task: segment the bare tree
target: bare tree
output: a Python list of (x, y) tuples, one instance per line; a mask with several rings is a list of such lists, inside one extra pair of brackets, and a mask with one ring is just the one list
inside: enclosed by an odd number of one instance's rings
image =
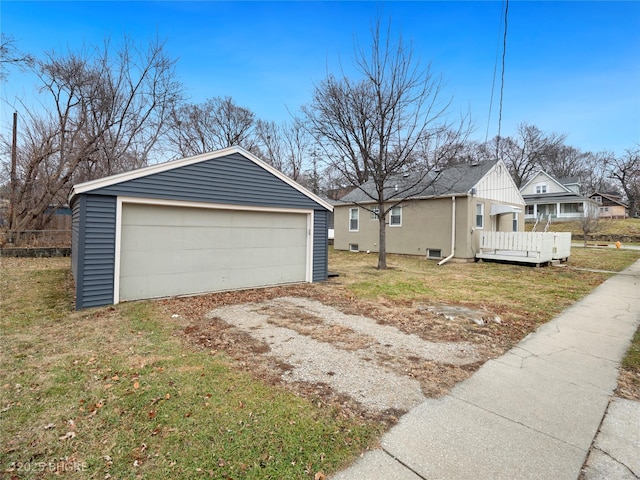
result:
[(257, 142), (256, 153), (261, 158), (272, 166), (285, 174), (289, 175), (285, 167), (285, 159), (283, 135), (281, 126), (273, 121), (258, 120), (256, 123), (255, 132)]
[(121, 47), (114, 53), (108, 40), (102, 48), (62, 55), (51, 52), (35, 63), (34, 70), (40, 81), (40, 90), (43, 96), (42, 109), (29, 110), (22, 117), (22, 127), (18, 146), (14, 217), (8, 229), (17, 230), (44, 227), (48, 221), (53, 207), (64, 204), (70, 188), (73, 183), (124, 171), (147, 164), (155, 144), (163, 131), (168, 113), (179, 96), (182, 87), (174, 80), (174, 63), (165, 56), (163, 44), (153, 41), (144, 52), (125, 38)]
[(582, 177), (584, 172), (585, 164), (588, 154), (574, 147), (563, 145), (558, 145), (549, 147), (545, 156), (542, 160), (542, 166), (547, 173), (558, 179), (573, 177)]
[(583, 160), (583, 168), (581, 176), (581, 180), (584, 194), (589, 195), (596, 192), (607, 193), (612, 193), (619, 194), (619, 188), (610, 176), (608, 169), (614, 154), (607, 151), (594, 153), (587, 152)]
[[(395, 42), (391, 39), (390, 26), (382, 33), (379, 19), (373, 24), (371, 52), (367, 52), (356, 45), (354, 65), (361, 78), (353, 80), (344, 75), (340, 78), (330, 75), (315, 87), (311, 103), (302, 109), (307, 127), (323, 150), (323, 157), (328, 161), (330, 168), (337, 170), (350, 185), (360, 189), (376, 204), (379, 222), (379, 243), (378, 268), (386, 269), (386, 221), (388, 212), (411, 192), (416, 193), (416, 187), (422, 183), (429, 173), (428, 165), (420, 165), (419, 174), (411, 176), (412, 181), (403, 183), (403, 188), (388, 190), (388, 183), (395, 176), (419, 165), (418, 147), (431, 139), (440, 132), (450, 130), (444, 125), (450, 100), (443, 99), (441, 78), (434, 77), (429, 67), (423, 68), (410, 47), (406, 46), (401, 37)], [(368, 180), (375, 185), (373, 193), (361, 187)]]
[(313, 139), (298, 119), (280, 124), (270, 121), (258, 120), (255, 128), (258, 145), (258, 151), (262, 158), (276, 168), (296, 181), (300, 181), (303, 171), (313, 152)]
[(251, 152), (255, 147), (254, 129), (256, 125), (255, 115), (250, 109), (237, 105), (231, 97), (215, 97), (207, 100), (202, 104), (185, 104), (178, 107), (172, 112), (171, 119), (170, 142), (176, 146), (182, 156), (191, 156), (233, 146), (241, 146)]
[(518, 187), (522, 186), (528, 180), (536, 170), (544, 168), (546, 158), (551, 155), (562, 145), (565, 139), (565, 135), (553, 134), (546, 134), (536, 127), (522, 122), (517, 129), (517, 137), (493, 138), (492, 143), (499, 159), (503, 160)]
[(15, 38), (2, 32), (0, 35), (0, 80), (6, 79), (8, 75), (9, 66), (17, 66), (18, 68), (25, 69), (31, 67), (35, 62), (33, 56), (29, 54), (21, 52), (16, 46)]
[(636, 146), (635, 148), (626, 150), (623, 155), (618, 157), (613, 156), (609, 159), (608, 170), (611, 177), (618, 182), (621, 188), (624, 192), (629, 205), (629, 212), (632, 217), (640, 215), (640, 146)]
[(582, 213), (582, 214), (576, 221), (579, 227), (583, 234), (584, 242), (584, 247), (587, 247), (588, 236), (601, 230), (603, 226), (603, 220), (599, 217), (599, 213), (597, 209), (590, 209)]

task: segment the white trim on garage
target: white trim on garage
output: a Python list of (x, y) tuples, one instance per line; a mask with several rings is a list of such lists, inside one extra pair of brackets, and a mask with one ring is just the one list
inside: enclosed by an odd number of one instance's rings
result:
[(302, 214), (306, 215), (307, 225), (307, 239), (306, 268), (305, 281), (311, 283), (313, 278), (313, 265), (314, 211), (311, 209), (294, 209), (236, 205), (208, 203), (204, 202), (193, 202), (159, 199), (120, 196), (117, 197), (116, 214), (115, 243), (115, 263), (114, 268), (113, 303), (118, 304), (120, 300), (120, 268), (121, 252), (122, 230), (122, 216), (124, 204), (134, 204), (191, 208), (226, 210), (251, 212), (280, 213), (287, 213)]

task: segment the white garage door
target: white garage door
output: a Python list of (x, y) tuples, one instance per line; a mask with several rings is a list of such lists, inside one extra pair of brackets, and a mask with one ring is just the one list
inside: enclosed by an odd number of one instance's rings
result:
[(135, 204), (123, 204), (122, 212), (119, 287), (119, 300), (129, 300), (255, 287), (305, 281), (307, 277), (307, 215), (299, 213), (259, 212)]

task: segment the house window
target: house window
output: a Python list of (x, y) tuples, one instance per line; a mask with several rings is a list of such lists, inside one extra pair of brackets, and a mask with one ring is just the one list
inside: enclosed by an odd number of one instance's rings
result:
[(512, 215), (513, 215), (512, 222), (512, 228), (513, 232), (517, 232), (518, 230), (518, 217), (517, 213), (514, 212)]
[(436, 249), (428, 248), (427, 251), (427, 257), (430, 258), (437, 259), (442, 258), (442, 254), (441, 249)]
[(373, 220), (378, 220), (379, 218), (379, 210), (376, 206), (376, 208), (373, 208), (370, 213), (370, 219)]
[(391, 209), (389, 224), (391, 226), (401, 226), (402, 224), (402, 210), (401, 206), (396, 206)]
[(525, 209), (525, 213), (528, 215), (534, 215), (534, 205), (526, 205)]
[(350, 208), (349, 213), (350, 211), (349, 224), (349, 231), (356, 231), (356, 233), (359, 229), (359, 209), (357, 208)]
[(563, 204), (565, 203), (561, 204), (560, 205), (560, 213), (563, 214), (579, 214), (583, 209), (583, 205), (581, 204), (575, 203), (571, 203)]
[(547, 185), (543, 183), (544, 184), (540, 184), (536, 185), (536, 194), (543, 194), (547, 193)]
[(359, 252), (359, 245), (357, 244), (349, 244), (349, 251), (352, 252)]
[(601, 204), (602, 202), (602, 197), (600, 196), (595, 196), (594, 199), (597, 203)]
[(484, 203), (477, 203), (476, 206), (476, 228), (482, 229), (484, 225)]

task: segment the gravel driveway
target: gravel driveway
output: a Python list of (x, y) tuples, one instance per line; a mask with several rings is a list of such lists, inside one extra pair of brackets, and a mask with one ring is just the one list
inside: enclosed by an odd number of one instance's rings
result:
[(289, 382), (306, 382), (326, 384), (335, 391), (348, 396), (369, 410), (377, 412), (392, 410), (407, 411), (421, 403), (425, 399), (419, 382), (411, 375), (409, 366), (427, 361), (460, 366), (477, 362), (480, 358), (473, 344), (466, 342), (431, 342), (388, 325), (382, 325), (364, 316), (346, 314), (315, 300), (298, 297), (281, 297), (261, 302), (230, 305), (214, 309), (207, 314), (207, 318), (221, 320), (269, 346), (268, 355), (287, 365), (282, 374), (282, 380)]

